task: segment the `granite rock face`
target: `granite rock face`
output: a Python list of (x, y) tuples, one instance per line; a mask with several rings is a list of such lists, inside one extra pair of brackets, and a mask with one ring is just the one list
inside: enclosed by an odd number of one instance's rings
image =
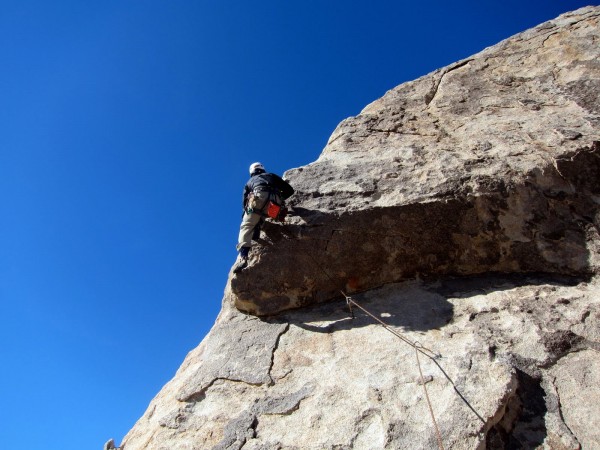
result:
[[(589, 7), (570, 13), (499, 43), (472, 57), (394, 89), (337, 127), (318, 160), (284, 175), (298, 191), (292, 199), (293, 215), (284, 223), (268, 223), (252, 252), (249, 268), (229, 278), (220, 315), (208, 336), (189, 354), (173, 379), (164, 387), (120, 445), (125, 450), (226, 449), (406, 449), (439, 447), (436, 428), (445, 448), (462, 449), (538, 448), (555, 449), (600, 448), (597, 423), (600, 418), (600, 131), (600, 7)], [(352, 318), (343, 293), (358, 304)]]
[(251, 268), (230, 280), (237, 307), (253, 314), (266, 315), (335, 298), (341, 289), (350, 293), (421, 276), (470, 275), (492, 271), (513, 272), (546, 272), (575, 275), (596, 273), (599, 263), (594, 247), (598, 241), (600, 182), (600, 52), (597, 9), (589, 9), (545, 24), (507, 40), (472, 57), (394, 89), (337, 127), (318, 161), (285, 174), (297, 191), (292, 201), (294, 215), (287, 224), (266, 226), (262, 245), (256, 246)]
[(353, 297), (359, 304), (408, 339), (441, 354), (436, 360), (421, 355), (422, 382), (414, 349), (357, 309), (353, 320), (342, 300), (293, 311), (266, 320), (242, 313), (226, 303), (214, 328), (198, 348), (191, 352), (172, 381), (165, 386), (124, 440), (124, 449), (173, 450), (182, 449), (394, 449), (437, 448), (436, 433), (421, 382), (426, 386), (444, 448), (461, 449), (543, 448), (554, 449), (597, 448), (600, 443), (596, 425), (600, 414), (600, 335), (600, 283), (546, 275), (488, 275), (423, 282), (413, 281), (387, 285)]

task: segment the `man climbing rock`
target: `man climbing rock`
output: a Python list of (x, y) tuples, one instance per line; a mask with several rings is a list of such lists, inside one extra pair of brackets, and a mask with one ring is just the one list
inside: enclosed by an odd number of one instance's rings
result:
[(260, 162), (252, 163), (249, 169), (250, 177), (244, 188), (243, 199), (243, 216), (238, 239), (237, 249), (239, 253), (238, 260), (234, 268), (234, 273), (238, 273), (247, 266), (249, 251), (252, 245), (252, 239), (258, 239), (260, 232), (260, 228), (266, 217), (277, 218), (283, 202), (294, 193), (294, 189), (285, 181), (277, 175), (272, 173), (267, 173), (264, 167)]

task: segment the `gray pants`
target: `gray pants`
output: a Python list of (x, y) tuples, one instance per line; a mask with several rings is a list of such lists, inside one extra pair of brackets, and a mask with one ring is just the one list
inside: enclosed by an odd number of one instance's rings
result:
[(252, 238), (255, 228), (263, 218), (263, 214), (268, 204), (269, 192), (265, 191), (252, 193), (253, 198), (249, 198), (249, 205), (248, 205), (252, 212), (245, 211), (240, 228), (238, 240), (238, 243), (236, 247), (238, 251), (243, 247), (252, 247)]

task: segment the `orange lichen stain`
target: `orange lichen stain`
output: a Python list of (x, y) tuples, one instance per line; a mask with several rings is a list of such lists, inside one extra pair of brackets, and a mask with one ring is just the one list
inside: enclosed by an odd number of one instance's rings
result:
[(347, 282), (346, 284), (346, 288), (351, 291), (355, 291), (359, 290), (360, 286), (359, 280), (358, 277), (350, 276), (352, 277), (349, 277)]

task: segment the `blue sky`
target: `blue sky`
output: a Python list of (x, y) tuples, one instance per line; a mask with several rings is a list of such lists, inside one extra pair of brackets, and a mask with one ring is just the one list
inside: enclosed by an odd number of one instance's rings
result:
[(13, 450), (56, 449), (75, 450), (100, 448), (110, 436), (119, 442), (145, 410), (152, 397), (173, 376), (186, 354), (202, 340), (217, 317), (229, 269), (234, 262), (242, 189), (250, 162), (260, 161), (276, 173), (315, 161), (336, 125), (399, 84), (466, 57), (516, 33), (589, 3), (585, 1), (531, 0), (429, 2), (310, 0), (298, 1), (106, 0), (101, 2), (4, 0), (0, 1), (0, 318), (1, 372), (0, 443)]

